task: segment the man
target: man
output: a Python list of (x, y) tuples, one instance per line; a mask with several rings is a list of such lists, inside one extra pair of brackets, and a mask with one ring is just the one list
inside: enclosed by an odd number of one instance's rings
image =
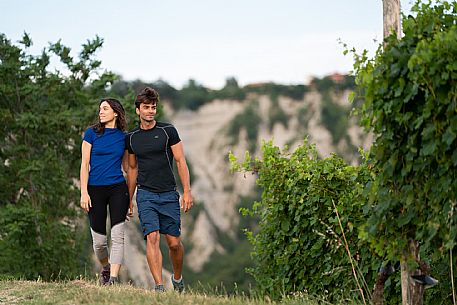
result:
[(181, 232), (179, 195), (176, 191), (176, 183), (173, 171), (173, 159), (175, 160), (183, 189), (183, 194), (180, 207), (186, 212), (190, 210), (193, 204), (190, 186), (189, 173), (183, 151), (183, 145), (177, 131), (173, 125), (156, 121), (155, 117), (159, 100), (159, 95), (156, 90), (146, 87), (135, 99), (136, 112), (140, 119), (140, 126), (126, 135), (126, 146), (129, 152), (128, 164), (128, 188), (129, 186), (130, 202), (137, 186), (137, 192), (136, 199), (140, 221), (146, 243), (146, 254), (149, 267), (155, 282), (155, 290), (162, 293), (164, 289), (162, 278), (162, 254), (160, 250), (160, 234), (164, 234), (168, 246), (173, 270), (172, 281), (174, 289), (180, 292), (184, 291), (184, 282), (182, 278), (182, 271), (184, 251), (180, 236)]

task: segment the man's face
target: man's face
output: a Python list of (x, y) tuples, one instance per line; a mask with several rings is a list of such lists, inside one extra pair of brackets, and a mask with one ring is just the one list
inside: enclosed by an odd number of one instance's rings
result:
[(156, 103), (148, 103), (150, 104), (141, 103), (139, 108), (140, 109), (136, 108), (136, 114), (140, 116), (140, 120), (148, 122), (153, 122), (157, 111), (157, 107)]

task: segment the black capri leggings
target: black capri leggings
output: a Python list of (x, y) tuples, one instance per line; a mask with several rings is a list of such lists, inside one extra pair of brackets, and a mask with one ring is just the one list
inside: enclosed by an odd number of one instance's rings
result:
[(92, 206), (90, 209), (88, 214), (91, 228), (96, 232), (103, 235), (106, 235), (107, 206), (109, 207), (111, 226), (112, 227), (125, 221), (129, 205), (129, 197), (128, 188), (125, 182), (107, 186), (88, 186), (88, 191), (91, 201)]

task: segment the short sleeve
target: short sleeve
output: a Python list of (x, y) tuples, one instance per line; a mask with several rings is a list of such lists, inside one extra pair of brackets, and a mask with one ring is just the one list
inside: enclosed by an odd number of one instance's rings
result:
[(131, 142), (130, 139), (132, 135), (131, 133), (127, 133), (125, 136), (125, 148), (128, 150), (129, 154), (134, 154), (133, 150), (131, 146)]
[(180, 142), (181, 140), (175, 127), (173, 126), (169, 127), (171, 128), (167, 128), (168, 130), (169, 140), (170, 146), (172, 146)]
[(88, 128), (85, 132), (83, 138), (83, 140), (87, 142), (92, 145), (96, 136), (95, 132), (94, 132), (93, 128)]

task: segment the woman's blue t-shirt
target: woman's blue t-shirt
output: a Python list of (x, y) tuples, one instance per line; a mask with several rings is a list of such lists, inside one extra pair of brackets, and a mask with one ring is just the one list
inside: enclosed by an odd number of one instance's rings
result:
[(117, 184), (125, 181), (121, 168), (123, 155), (125, 150), (125, 133), (117, 128), (105, 128), (103, 134), (97, 134), (91, 126), (84, 134), (83, 140), (91, 144), (92, 146), (90, 156), (90, 167), (88, 185), (92, 185), (96, 186)]

